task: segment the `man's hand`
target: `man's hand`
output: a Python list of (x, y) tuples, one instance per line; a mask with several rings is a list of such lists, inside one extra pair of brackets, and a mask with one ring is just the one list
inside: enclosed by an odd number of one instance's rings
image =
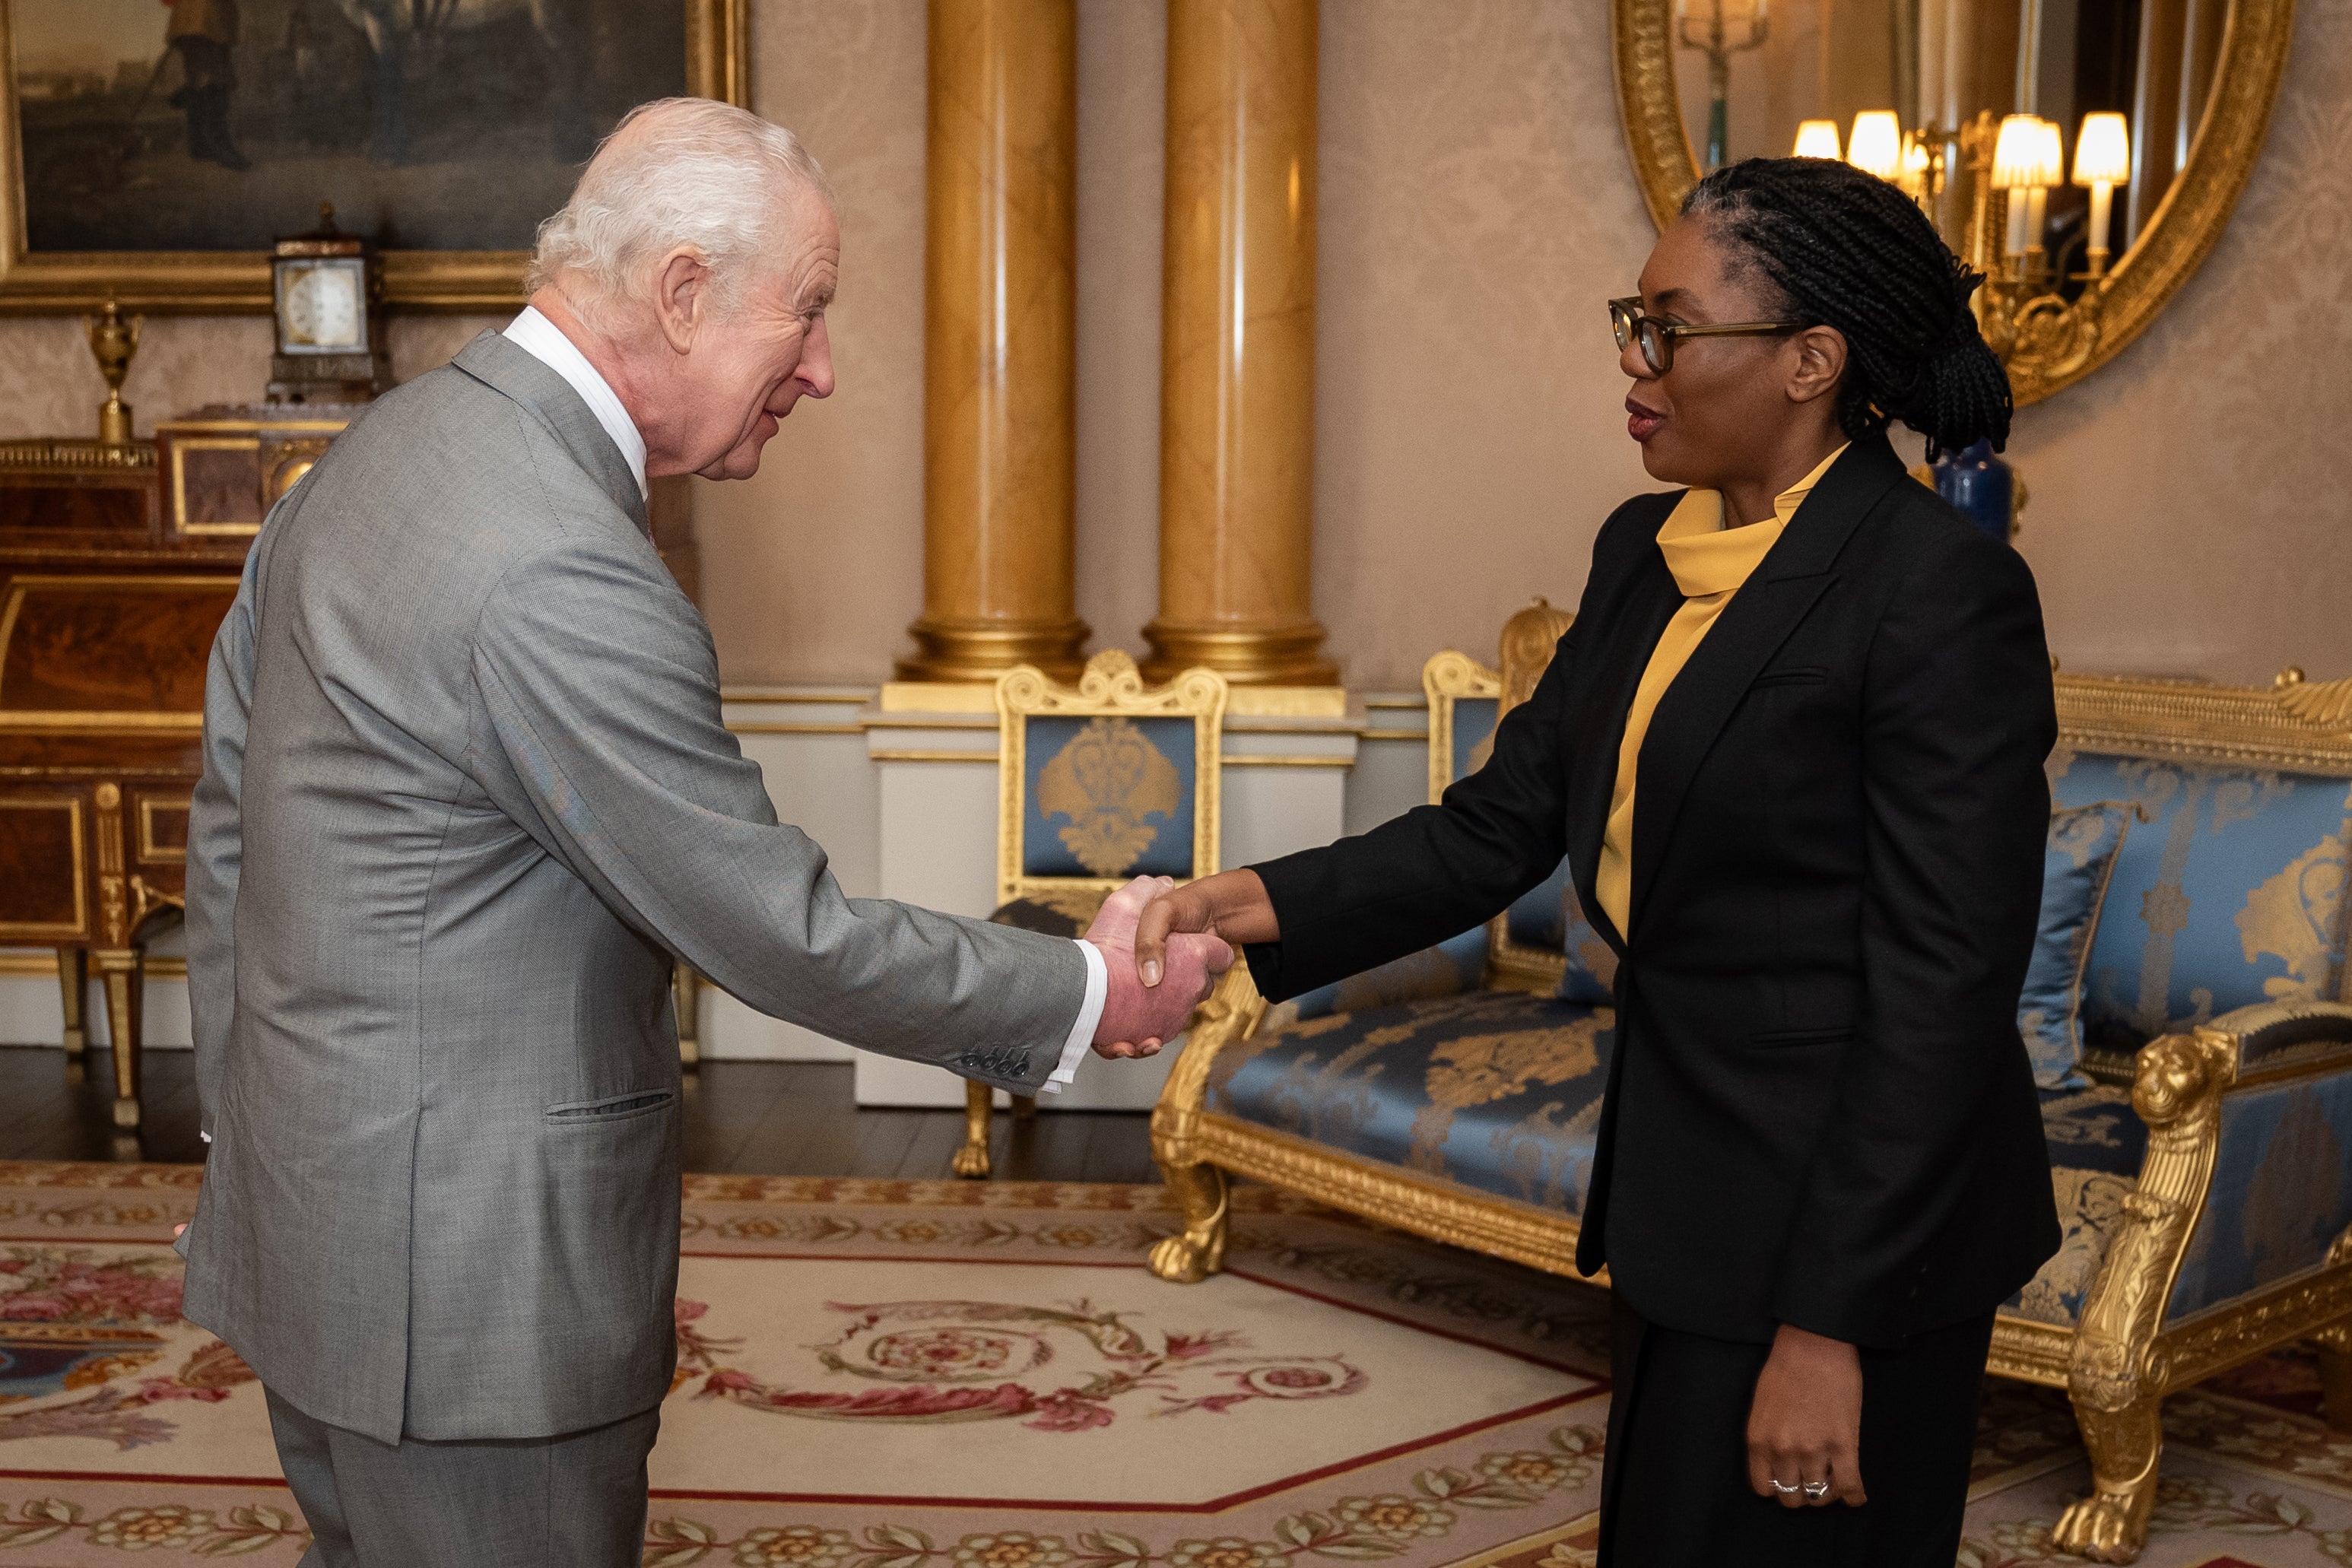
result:
[(1833, 1500), (1858, 1507), (1866, 1501), (1857, 1458), (1864, 1380), (1855, 1346), (1781, 1324), (1755, 1388), (1746, 1437), (1752, 1489), (1790, 1508), (1822, 1505)]
[(1139, 974), (1145, 987), (1158, 987), (1169, 959), (1171, 933), (1204, 933), (1234, 945), (1280, 941), (1278, 921), (1262, 881), (1255, 871), (1244, 868), (1207, 877), (1180, 889), (1170, 886), (1144, 910), (1132, 942)]
[(1183, 1031), (1192, 1010), (1234, 961), (1233, 950), (1215, 935), (1182, 935), (1162, 943), (1156, 956), (1165, 968), (1169, 984), (1150, 989), (1139, 981), (1135, 948), (1139, 919), (1149, 902), (1174, 887), (1169, 878), (1137, 878), (1107, 899), (1085, 939), (1097, 947), (1105, 957), (1109, 989), (1093, 1045), (1098, 1055), (1118, 1059), (1155, 1055), (1165, 1039)]

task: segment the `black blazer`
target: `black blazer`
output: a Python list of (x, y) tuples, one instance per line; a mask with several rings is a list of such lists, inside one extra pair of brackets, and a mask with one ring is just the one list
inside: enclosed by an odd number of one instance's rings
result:
[(1593, 881), (1627, 710), (1664, 626), (1683, 601), (1655, 541), (1680, 492), (1636, 497), (1601, 530), (1578, 616), (1532, 697), (1503, 721), (1488, 764), (1427, 805), (1360, 837), (1258, 866), (1283, 936), (1246, 954), (1261, 991), (1276, 1001), (1454, 935), (1498, 911), (1568, 858), (1587, 918), (1618, 952), (1616, 1037), (1577, 1262), (1589, 1274), (1605, 1262), (1629, 1307), (1664, 1327), (1759, 1342), (1780, 1323), (1882, 1347), (1990, 1309), (2032, 1278), (2060, 1241), (2036, 1091), (2014, 1016), (2036, 927), (2050, 799), (2042, 766), (2057, 730), (2036, 585), (2021, 559), (1909, 478), (1885, 438), (1858, 439), (1824, 475), (1657, 705), (1639, 758), (1629, 932), (1618, 933), (1598, 906)]

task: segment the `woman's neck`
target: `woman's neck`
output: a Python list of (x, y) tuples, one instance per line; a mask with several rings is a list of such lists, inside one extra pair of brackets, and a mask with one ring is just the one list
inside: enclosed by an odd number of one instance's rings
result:
[(1833, 426), (1821, 432), (1808, 432), (1804, 438), (1790, 441), (1774, 457), (1768, 468), (1757, 476), (1726, 483), (1721, 489), (1725, 528), (1735, 528), (1769, 520), (1774, 514), (1777, 497), (1802, 479), (1849, 438)]

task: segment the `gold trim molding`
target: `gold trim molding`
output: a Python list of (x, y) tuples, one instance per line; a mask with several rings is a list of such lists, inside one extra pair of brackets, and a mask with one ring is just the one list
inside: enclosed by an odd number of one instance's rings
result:
[[(2291, 38), (2294, 0), (2236, 0), (2230, 5), (2210, 99), (2186, 162), (2140, 236), (2099, 284), (2094, 339), (2084, 351), (2042, 364), (2021, 355), (2009, 365), (2015, 400), (2020, 406), (2048, 397), (2110, 361), (2144, 331), (2213, 248), (2237, 204), (2266, 137)], [(1675, 83), (1673, 0), (1612, 0), (1612, 32), (1615, 84), (1628, 153), (1651, 216), (1661, 230), (1672, 222), (1700, 171), (1683, 121)]]
[[(97, 310), (111, 298), (124, 310), (157, 313), (268, 312), (272, 305), (269, 259), (264, 251), (30, 252), (23, 198), (24, 160), (13, 68), (0, 69), (0, 314), (66, 314)], [(393, 250), (383, 257), (386, 302), (395, 308), (447, 311), (511, 310), (523, 303), (522, 279), (530, 254), (523, 250), (462, 251)], [(677, 0), (684, 7), (688, 93), (749, 106), (748, 0)], [(0, 68), (14, 58), (7, 5), (0, 3)]]
[[(52, 951), (0, 952), (0, 977), (58, 979), (57, 952)], [(177, 956), (150, 954), (143, 963), (145, 977), (152, 980), (185, 980), (187, 973), (185, 959)]]

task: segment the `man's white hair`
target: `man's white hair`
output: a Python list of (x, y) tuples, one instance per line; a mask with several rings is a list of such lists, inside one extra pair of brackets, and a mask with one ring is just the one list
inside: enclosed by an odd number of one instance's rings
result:
[[(774, 229), (793, 206), (785, 198), (796, 190), (813, 193), (831, 205), (832, 191), (820, 166), (792, 132), (738, 107), (706, 99), (673, 97), (633, 109), (598, 149), (565, 206), (541, 225), (527, 287), (533, 291), (567, 273), (584, 279), (596, 297), (571, 302), (586, 314), (637, 287), (635, 274), (649, 260), (682, 244), (694, 246), (713, 272), (712, 289), (721, 305), (730, 308), (754, 270), (742, 263), (778, 248)], [(657, 121), (625, 136), (636, 121), (650, 115)]]

